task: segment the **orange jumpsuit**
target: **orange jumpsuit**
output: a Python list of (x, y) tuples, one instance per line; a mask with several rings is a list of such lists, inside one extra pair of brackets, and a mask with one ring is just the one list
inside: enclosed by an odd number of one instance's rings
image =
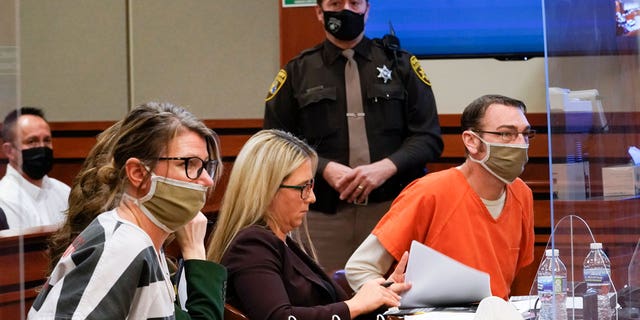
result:
[(507, 299), (510, 292), (510, 286), (519, 270), (533, 261), (534, 236), (533, 223), (533, 201), (531, 189), (519, 178), (507, 186), (504, 206), (497, 220), (493, 218), (480, 198), (469, 185), (461, 172), (455, 168), (429, 174), (409, 184), (395, 200), (389, 210), (372, 232), (388, 252), (398, 261), (404, 252), (408, 251), (412, 240), (416, 240), (469, 266), (488, 273), (490, 277), (492, 294)]

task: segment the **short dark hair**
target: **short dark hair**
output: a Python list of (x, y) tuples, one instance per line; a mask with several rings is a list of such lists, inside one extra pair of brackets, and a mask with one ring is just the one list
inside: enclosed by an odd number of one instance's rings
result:
[(45, 117), (44, 112), (41, 108), (29, 106), (26, 106), (13, 110), (7, 114), (3, 121), (2, 130), (2, 137), (3, 141), (8, 142), (14, 142), (15, 136), (15, 130), (14, 130), (18, 117), (22, 115), (32, 115), (37, 116), (41, 118), (46, 121)]
[(463, 131), (471, 129), (480, 129), (480, 122), (483, 118), (488, 107), (493, 104), (500, 104), (519, 108), (526, 113), (526, 106), (522, 101), (501, 95), (492, 94), (490, 95), (485, 95), (478, 98), (471, 102), (464, 110), (461, 117), (461, 127)]

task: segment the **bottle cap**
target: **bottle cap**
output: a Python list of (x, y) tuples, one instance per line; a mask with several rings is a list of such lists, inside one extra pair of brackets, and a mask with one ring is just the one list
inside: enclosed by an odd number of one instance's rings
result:
[(558, 257), (559, 255), (559, 249), (547, 249), (545, 252), (546, 257), (553, 257), (551, 256)]
[(591, 243), (590, 245), (590, 249), (594, 250), (594, 249), (598, 250), (596, 249), (602, 249), (602, 243)]

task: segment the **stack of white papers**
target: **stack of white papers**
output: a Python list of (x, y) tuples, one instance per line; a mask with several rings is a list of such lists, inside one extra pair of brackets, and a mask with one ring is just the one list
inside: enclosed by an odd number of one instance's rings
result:
[(404, 293), (401, 302), (401, 309), (434, 306), (445, 306), (469, 304), (478, 302), (486, 297), (491, 296), (490, 279), (488, 274), (461, 263), (417, 241), (412, 241), (405, 277), (405, 281), (412, 283), (412, 288)]

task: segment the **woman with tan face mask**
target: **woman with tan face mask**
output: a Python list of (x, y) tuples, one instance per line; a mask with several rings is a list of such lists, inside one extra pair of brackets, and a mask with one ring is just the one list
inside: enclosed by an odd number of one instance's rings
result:
[[(92, 197), (82, 201), (74, 195), (67, 224), (60, 232), (69, 232), (75, 228), (67, 226), (80, 215), (96, 217), (73, 241), (59, 259), (47, 282), (34, 302), (29, 314), (29, 319), (88, 318), (117, 319), (180, 318), (221, 319), (224, 299), (222, 295), (226, 272), (222, 266), (206, 261), (204, 243), (207, 219), (200, 211), (221, 173), (219, 151), (215, 134), (187, 111), (171, 104), (150, 103), (134, 108), (125, 119), (108, 129), (88, 158), (88, 163), (97, 164), (97, 168), (85, 166), (81, 176), (88, 174), (96, 178), (86, 189), (94, 192)], [(177, 303), (162, 245), (174, 231), (184, 259), (188, 293), (185, 313)], [(86, 181), (78, 178), (75, 183)]]

